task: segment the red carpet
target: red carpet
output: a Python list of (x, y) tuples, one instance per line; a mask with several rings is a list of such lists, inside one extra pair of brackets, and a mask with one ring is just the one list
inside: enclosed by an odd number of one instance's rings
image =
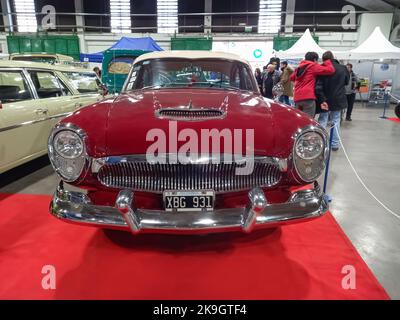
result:
[[(237, 234), (224, 234), (204, 236), (175, 236), (145, 235), (133, 237), (128, 233), (112, 232), (105, 233), (99, 229), (66, 224), (47, 214), (50, 197), (33, 195), (3, 195), (0, 200), (0, 299), (243, 299), (388, 299), (388, 296), (330, 214), (311, 222), (267, 231), (263, 230), (249, 235)], [(56, 269), (56, 290), (44, 290), (41, 286), (42, 277), (41, 270), (44, 265), (53, 265)], [(341, 271), (344, 265), (353, 265), (357, 271), (355, 290), (343, 290), (341, 284), (343, 275)]]
[(396, 118), (392, 117), (393, 118), (388, 118), (386, 119), (394, 122), (400, 123), (400, 118)]

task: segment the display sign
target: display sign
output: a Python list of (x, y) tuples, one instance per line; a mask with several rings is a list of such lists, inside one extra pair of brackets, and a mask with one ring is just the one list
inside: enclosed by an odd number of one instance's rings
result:
[(369, 103), (380, 104), (386, 104), (388, 100), (388, 93), (391, 93), (392, 89), (392, 79), (384, 79), (386, 80), (381, 80), (372, 84), (372, 85), (368, 101)]

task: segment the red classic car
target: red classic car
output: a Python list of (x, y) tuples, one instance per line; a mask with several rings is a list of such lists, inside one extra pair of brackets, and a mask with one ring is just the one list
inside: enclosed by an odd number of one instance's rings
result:
[(51, 202), (50, 211), (53, 215), (68, 222), (127, 230), (135, 234), (140, 232), (203, 233), (239, 230), (248, 232), (255, 228), (277, 226), (282, 224), (305, 221), (322, 216), (329, 208), (317, 181), (323, 171), (327, 152), (327, 133), (316, 121), (296, 109), (262, 98), (248, 62), (235, 55), (215, 52), (173, 51), (144, 54), (137, 58), (124, 85), (122, 94), (81, 109), (58, 123), (49, 137), (48, 150), (52, 166), (62, 179)]

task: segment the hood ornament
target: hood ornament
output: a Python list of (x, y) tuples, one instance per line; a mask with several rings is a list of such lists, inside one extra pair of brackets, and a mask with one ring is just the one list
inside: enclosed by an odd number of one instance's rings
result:
[(191, 98), (189, 102), (189, 103), (187, 107), (187, 108), (191, 110), (192, 108), (193, 110), (193, 106)]

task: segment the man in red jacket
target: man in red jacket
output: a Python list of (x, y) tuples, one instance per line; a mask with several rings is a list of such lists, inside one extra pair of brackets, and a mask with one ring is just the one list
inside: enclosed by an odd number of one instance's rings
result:
[(290, 76), (290, 80), (294, 82), (294, 99), (296, 107), (297, 108), (302, 111), (313, 117), (315, 116), (316, 106), (315, 102), (316, 98), (315, 92), (316, 78), (322, 75), (329, 75), (334, 74), (335, 70), (330, 60), (325, 61), (322, 65), (318, 64), (318, 54), (315, 52), (306, 52), (305, 58)]

